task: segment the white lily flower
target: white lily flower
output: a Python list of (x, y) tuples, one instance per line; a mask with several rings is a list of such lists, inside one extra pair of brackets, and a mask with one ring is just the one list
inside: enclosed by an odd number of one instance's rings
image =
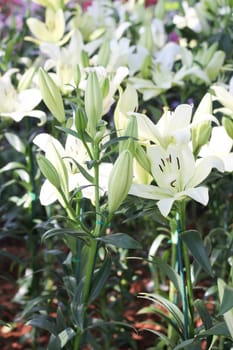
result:
[(31, 18), (33, 17), (27, 19), (27, 24), (30, 30), (35, 38), (29, 37), (25, 37), (25, 40), (32, 41), (38, 44), (42, 42), (55, 43), (62, 45), (70, 38), (71, 32), (64, 36), (65, 30), (65, 22), (64, 13), (61, 8), (54, 10), (48, 6), (45, 11), (45, 22), (40, 21), (36, 18)]
[[(66, 47), (61, 47), (55, 44), (43, 43), (39, 46), (42, 53), (49, 57), (44, 66), (45, 70), (49, 70), (55, 67), (56, 73), (50, 73), (50, 75), (62, 91), (63, 93), (67, 93), (73, 90), (76, 86), (75, 77), (77, 66), (81, 67), (81, 59), (82, 51), (84, 47), (82, 36), (80, 32), (77, 29), (72, 32), (71, 39), (69, 43)], [(81, 68), (81, 74), (83, 77), (84, 73)]]
[(42, 98), (41, 94), (39, 89), (33, 88), (17, 91), (11, 82), (11, 75), (18, 71), (14, 69), (11, 69), (3, 75), (0, 79), (0, 117), (10, 118), (17, 122), (19, 122), (26, 116), (37, 118), (40, 120), (40, 125), (44, 124), (46, 120), (46, 116), (44, 112), (34, 109), (40, 102)]
[(190, 138), (191, 121), (192, 111), (192, 106), (186, 104), (182, 104), (175, 108), (174, 112), (165, 109), (163, 114), (156, 125), (146, 115), (138, 113), (132, 113), (137, 117), (138, 129), (138, 137), (140, 141), (144, 143), (153, 142), (165, 148), (171, 143), (176, 143), (185, 144), (189, 142)]
[(151, 171), (154, 179), (157, 185), (133, 184), (129, 192), (129, 194), (144, 198), (156, 200), (160, 211), (165, 217), (168, 215), (175, 201), (184, 199), (185, 198), (191, 198), (204, 205), (207, 205), (208, 201), (208, 189), (203, 186), (197, 186), (206, 179), (211, 171), (214, 167), (223, 172), (223, 165), (221, 160), (215, 157), (209, 157), (196, 161), (190, 148), (186, 145), (179, 146), (170, 144), (166, 150), (157, 145), (149, 146), (147, 150), (148, 156), (151, 162)]
[[(80, 172), (75, 162), (76, 161), (93, 177), (93, 169), (88, 170), (86, 164), (90, 159), (82, 142), (77, 138), (71, 135), (67, 136), (65, 147), (56, 139), (53, 136), (43, 133), (36, 136), (32, 143), (36, 144), (45, 154), (45, 157), (49, 160), (56, 169), (58, 173), (62, 176), (61, 172), (63, 171), (59, 165), (60, 160), (62, 159), (66, 168), (67, 176), (67, 188), (66, 199), (69, 200), (69, 193), (80, 187), (83, 187), (81, 191), (83, 196), (93, 201), (94, 197), (94, 185), (89, 182)], [(57, 200), (64, 206), (64, 202), (58, 190), (46, 179), (41, 188), (40, 195), (40, 203), (45, 206), (52, 204)], [(103, 196), (107, 189), (108, 178), (112, 167), (111, 163), (101, 163), (99, 176), (100, 180), (100, 192)]]
[(216, 111), (220, 111), (232, 117), (233, 117), (233, 76), (230, 80), (229, 85), (221, 85), (216, 84), (211, 86), (211, 90), (213, 90), (215, 94), (216, 98), (224, 107), (225, 108), (220, 108)]
[(63, 7), (62, 6), (62, 5), (67, 3), (71, 0), (34, 0), (32, 1), (40, 5), (45, 7), (49, 7), (55, 10)]
[(233, 140), (229, 137), (224, 127), (222, 126), (212, 127), (212, 132), (210, 140), (207, 144), (202, 147), (198, 155), (201, 157), (215, 156), (221, 159), (224, 165), (224, 170), (228, 172), (232, 172), (233, 170), (233, 152), (231, 152), (233, 144)]

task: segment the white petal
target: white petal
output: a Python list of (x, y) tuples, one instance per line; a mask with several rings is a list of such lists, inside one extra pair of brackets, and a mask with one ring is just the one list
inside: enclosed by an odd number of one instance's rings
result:
[(157, 204), (158, 207), (160, 211), (163, 216), (167, 217), (170, 211), (175, 200), (174, 198), (166, 198), (159, 200)]
[(164, 198), (166, 198), (172, 196), (172, 193), (168, 190), (152, 185), (137, 184), (133, 184), (130, 189), (129, 194), (133, 195), (147, 199), (158, 200)]
[(44, 206), (50, 205), (51, 204), (55, 202), (58, 198), (58, 192), (54, 186), (46, 179), (41, 188), (40, 192), (40, 196), (39, 196), (41, 204)]
[(203, 186), (199, 186), (201, 187), (191, 188), (190, 188), (184, 191), (179, 193), (176, 198), (184, 196), (184, 195), (189, 197), (200, 203), (204, 205), (207, 205), (209, 199), (208, 192), (208, 188), (207, 188)]
[(194, 175), (190, 180), (187, 185), (187, 187), (194, 187), (198, 185), (207, 178), (213, 168), (215, 168), (221, 172), (225, 171), (224, 170), (224, 165), (221, 159), (217, 157), (213, 156), (211, 156), (204, 158), (200, 159), (195, 163), (197, 164)]

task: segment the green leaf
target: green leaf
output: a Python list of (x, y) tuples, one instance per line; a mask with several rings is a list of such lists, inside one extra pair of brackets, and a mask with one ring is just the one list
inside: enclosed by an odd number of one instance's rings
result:
[(172, 280), (172, 282), (177, 290), (181, 293), (182, 289), (182, 285), (180, 276), (166, 263), (161, 259), (156, 257), (153, 257), (153, 259), (151, 263), (154, 264), (160, 268), (168, 277), (171, 282)]
[(160, 316), (163, 320), (164, 319), (167, 324), (172, 326), (173, 330), (175, 330), (179, 336), (182, 336), (182, 332), (181, 331), (178, 327), (176, 322), (173, 317), (172, 319), (170, 316), (171, 315), (167, 313), (167, 310), (162, 311), (161, 307), (159, 306), (161, 305), (160, 303), (158, 308), (156, 305), (157, 304), (152, 305), (147, 307), (145, 307), (139, 310), (138, 314), (144, 314), (153, 313)]
[(197, 342), (193, 339), (188, 339), (184, 341), (176, 346), (173, 350), (187, 349), (190, 350), (201, 350), (201, 346), (200, 342)]
[(89, 301), (90, 302), (91, 302), (96, 299), (105, 286), (111, 271), (111, 267), (112, 263), (111, 257), (107, 255), (101, 267), (94, 275), (92, 282), (92, 287), (90, 292)]
[(118, 248), (131, 249), (142, 249), (142, 248), (141, 244), (134, 239), (128, 235), (124, 233), (114, 233), (116, 234), (112, 234), (105, 236), (103, 236), (97, 239), (107, 244), (112, 245), (118, 247)]
[(230, 337), (230, 334), (225, 322), (219, 322), (209, 329), (204, 332), (203, 332), (197, 337), (202, 338), (204, 337), (202, 336), (215, 335)]
[(157, 294), (140, 293), (140, 296), (144, 298), (152, 301), (155, 303), (157, 303), (164, 307), (173, 317), (174, 318), (181, 333), (183, 334), (184, 330), (184, 318), (182, 313), (178, 307), (173, 303), (167, 299)]
[[(218, 282), (218, 286), (219, 296), (220, 300), (222, 309), (227, 309), (227, 308), (229, 305), (230, 304), (228, 299), (230, 294), (232, 295), (229, 290), (229, 288), (226, 293), (226, 295), (225, 292), (227, 286), (225, 282), (221, 279), (219, 277)], [(228, 329), (230, 333), (232, 340), (233, 338), (233, 310), (231, 307), (231, 309), (224, 313), (223, 315)], [(225, 295), (225, 297), (226, 307), (223, 303), (224, 299), (224, 293)]]
[(210, 316), (207, 308), (203, 301), (199, 299), (197, 299), (196, 301), (195, 299), (194, 306), (196, 307), (198, 312), (200, 316), (204, 326), (206, 330), (212, 327), (212, 320)]
[(93, 184), (94, 183), (94, 179), (85, 169), (82, 165), (77, 162), (74, 158), (70, 157), (63, 157), (63, 159), (71, 159), (75, 164), (79, 170), (82, 175), (90, 182)]
[(220, 307), (220, 311), (219, 311), (221, 315), (222, 315), (228, 311), (233, 308), (233, 288), (231, 286), (225, 285), (224, 284), (224, 288), (223, 295)]
[(66, 344), (67, 344), (69, 340), (73, 338), (76, 334), (72, 328), (68, 327), (58, 334), (58, 337), (60, 341), (60, 345), (62, 349)]
[(195, 259), (209, 275), (213, 275), (211, 268), (210, 262), (205, 248), (199, 232), (195, 230), (189, 230), (181, 233), (181, 235), (182, 239), (192, 254)]
[(69, 235), (78, 239), (78, 238), (84, 240), (85, 242), (89, 242), (90, 237), (89, 234), (83, 231), (78, 231), (74, 229), (68, 228), (61, 228), (57, 229), (56, 227), (45, 232), (42, 237), (42, 241), (44, 241), (49, 238), (56, 236), (56, 237), (58, 236), (61, 238), (65, 238), (66, 235)]
[(46, 350), (59, 350), (61, 349), (60, 342), (57, 336), (56, 336), (52, 334), (50, 337), (48, 345)]
[(6, 131), (5, 136), (7, 140), (14, 149), (18, 152), (25, 154), (26, 147), (25, 146), (20, 137), (13, 133), (7, 132)]
[(14, 170), (19, 169), (26, 169), (24, 165), (18, 162), (10, 162), (8, 163), (3, 167), (0, 169), (0, 173), (2, 173), (6, 171)]
[(126, 136), (121, 136), (119, 137), (113, 138), (105, 143), (101, 145), (101, 150), (103, 150), (115, 144), (117, 144), (121, 141), (124, 141), (129, 139), (132, 137)]
[(57, 331), (55, 323), (53, 318), (46, 315), (40, 315), (36, 316), (28, 322), (26, 323), (34, 327), (37, 327), (46, 330), (52, 334), (57, 335)]

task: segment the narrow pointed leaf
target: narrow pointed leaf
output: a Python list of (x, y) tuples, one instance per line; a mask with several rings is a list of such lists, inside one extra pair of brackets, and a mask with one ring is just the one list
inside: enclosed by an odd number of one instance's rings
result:
[(209, 314), (208, 310), (205, 305), (203, 301), (199, 299), (197, 300), (195, 300), (194, 304), (197, 309), (198, 312), (200, 316), (204, 326), (206, 330), (212, 327), (212, 320)]
[(111, 269), (112, 261), (110, 256), (107, 256), (103, 264), (100, 268), (94, 275), (92, 283), (92, 288), (90, 292), (89, 302), (91, 302), (95, 300), (99, 295), (102, 290), (103, 290), (108, 278), (110, 274)]
[(141, 244), (134, 239), (128, 235), (124, 233), (114, 233), (116, 234), (112, 234), (98, 238), (98, 239), (106, 244), (109, 244), (115, 246), (119, 248), (130, 249), (142, 249), (142, 248)]
[(179, 290), (180, 294), (182, 290), (181, 280), (180, 276), (166, 263), (161, 259), (156, 257), (153, 257), (153, 259), (151, 263), (154, 264), (166, 274), (164, 275), (167, 275), (169, 279), (174, 285), (178, 292)]
[(195, 259), (202, 267), (208, 274), (212, 276), (212, 271), (209, 259), (205, 248), (199, 232), (195, 230), (190, 230), (183, 232), (181, 235), (182, 239), (188, 248)]
[(221, 302), (220, 311), (219, 311), (221, 315), (222, 315), (228, 311), (233, 308), (233, 288), (227, 285), (225, 285), (224, 288), (223, 297)]

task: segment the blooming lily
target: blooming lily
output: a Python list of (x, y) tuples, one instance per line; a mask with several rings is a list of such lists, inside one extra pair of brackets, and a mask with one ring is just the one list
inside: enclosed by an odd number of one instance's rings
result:
[(40, 45), (40, 49), (43, 54), (49, 57), (45, 64), (45, 70), (49, 70), (55, 67), (56, 73), (50, 73), (51, 76), (63, 93), (67, 93), (71, 91), (75, 88), (75, 73), (78, 63), (80, 68), (82, 51), (84, 48), (84, 46), (81, 33), (77, 29), (72, 32), (71, 39), (69, 43), (66, 47), (61, 47), (55, 44), (43, 43)]
[[(87, 169), (87, 165), (86, 164), (90, 159), (82, 142), (77, 138), (71, 135), (67, 136), (65, 147), (56, 139), (53, 136), (43, 133), (36, 136), (33, 142), (35, 144), (44, 152), (46, 157), (56, 169), (60, 178), (60, 181), (64, 183), (63, 188), (67, 191), (63, 191), (66, 197), (66, 200), (69, 201), (70, 197), (69, 193), (82, 186), (82, 195), (87, 198), (93, 200), (94, 196), (94, 187), (92, 183), (82, 175), (77, 166), (76, 162), (79, 163), (92, 177), (92, 171)], [(45, 206), (53, 203), (58, 199), (62, 206), (65, 206), (64, 200), (54, 185), (53, 185), (47, 178), (41, 188), (40, 197), (41, 204)], [(107, 183), (110, 171), (112, 167), (110, 163), (101, 163), (100, 168), (100, 192), (103, 196), (107, 189)]]
[(233, 140), (228, 135), (224, 127), (222, 126), (217, 126), (212, 128), (212, 132), (210, 140), (207, 144), (202, 147), (199, 153), (199, 156), (204, 157), (210, 156), (214, 156), (219, 157), (222, 161), (224, 165), (224, 170), (228, 172), (232, 172), (233, 170), (233, 152), (231, 152), (233, 144)]
[(37, 3), (42, 6), (51, 8), (55, 10), (56, 10), (63, 7), (64, 5), (65, 4), (69, 2), (71, 0), (32, 0), (36, 3)]
[(27, 24), (30, 30), (35, 38), (30, 37), (26, 36), (24, 40), (32, 41), (38, 44), (43, 43), (41, 42), (56, 43), (62, 46), (70, 37), (71, 33), (69, 33), (64, 36), (65, 28), (65, 21), (64, 14), (62, 9), (53, 10), (53, 9), (48, 7), (45, 11), (45, 22), (40, 21), (36, 18), (31, 18), (33, 17), (27, 19)]
[(218, 84), (211, 86), (211, 91), (212, 89), (215, 94), (216, 98), (224, 107), (225, 108), (220, 108), (216, 110), (221, 112), (232, 117), (233, 117), (233, 76), (230, 80), (229, 85), (227, 86), (222, 85)]
[(191, 198), (204, 205), (207, 205), (208, 201), (208, 190), (205, 186), (197, 186), (204, 181), (214, 167), (223, 172), (223, 165), (221, 160), (215, 157), (208, 157), (195, 161), (192, 151), (187, 145), (172, 145), (171, 143), (165, 151), (162, 147), (156, 145), (150, 146), (147, 149), (148, 158), (151, 160), (151, 173), (157, 185), (137, 184), (132, 184), (129, 194), (158, 201), (157, 204), (160, 211), (165, 217), (169, 214), (175, 201), (184, 199), (185, 198)]
[(39, 89), (35, 88), (24, 89), (17, 91), (11, 82), (11, 75), (18, 71), (15, 69), (11, 69), (3, 75), (0, 79), (0, 117), (10, 118), (17, 122), (21, 121), (25, 116), (28, 116), (40, 119), (40, 125), (44, 124), (46, 117), (44, 112), (34, 109), (40, 102), (42, 98)]

